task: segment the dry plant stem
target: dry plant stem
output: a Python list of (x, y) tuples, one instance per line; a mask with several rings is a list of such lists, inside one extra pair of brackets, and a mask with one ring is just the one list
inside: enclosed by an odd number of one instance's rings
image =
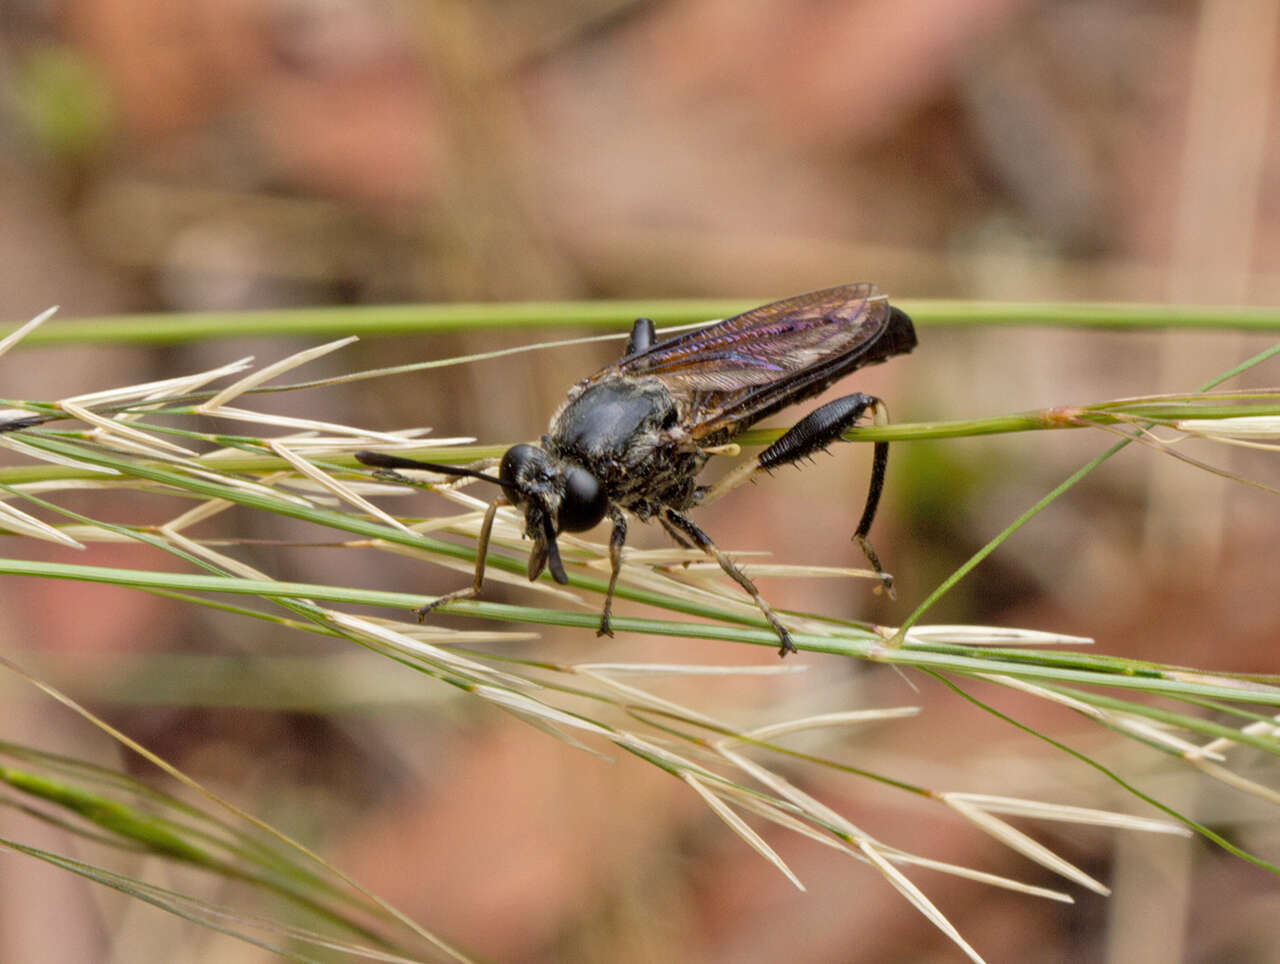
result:
[[(0, 571), (52, 578), (75, 578), (174, 594), (204, 592), (249, 594), (281, 605), (289, 615), (245, 614), (340, 636), (513, 714), (574, 747), (605, 742), (679, 777), (740, 836), (798, 886), (799, 878), (744, 818), (763, 819), (867, 862), (974, 960), (977, 954), (898, 867), (903, 864), (931, 866), (998, 886), (1021, 886), (907, 854), (878, 840), (735, 747), (741, 744), (810, 765), (827, 767), (944, 805), (1019, 853), (1088, 888), (1102, 886), (994, 814), (1100, 823), (1168, 833), (1169, 823), (1123, 824), (1123, 817), (908, 784), (887, 773), (860, 770), (780, 746), (773, 738), (820, 724), (818, 717), (740, 730), (617, 677), (642, 672), (709, 674), (725, 671), (708, 667), (560, 666), (512, 653), (473, 653), (461, 648), (471, 638), (448, 630), (351, 615), (323, 607), (325, 601), (408, 608), (420, 602), (418, 595), (275, 581), (182, 531), (231, 505), (273, 513), (361, 537), (349, 543), (412, 551), (420, 557), (465, 562), (474, 574), (471, 594), (481, 586), (483, 549), (436, 540), (369, 512), (374, 483), (342, 471), (350, 463), (334, 452), (379, 443), (399, 453), (416, 444), (403, 433), (368, 433), (346, 426), (275, 418), (225, 406), (236, 397), (262, 389), (262, 373), (226, 372), (238, 381), (192, 408), (127, 390), (63, 401), (60, 412), (83, 416), (92, 427), (80, 437), (34, 429), (23, 432), (23, 453), (61, 462), (24, 479), (40, 487), (79, 472), (79, 484), (186, 494), (198, 506), (150, 532), (109, 526), (67, 512), (78, 524), (70, 532), (14, 510), (0, 524), (26, 525), (28, 534), (63, 539), (139, 538), (206, 570), (202, 574), (156, 573), (3, 559)], [(1280, 707), (1280, 689), (1146, 663), (1028, 648), (1041, 640), (1028, 634), (1017, 649), (1008, 631), (984, 636), (974, 627), (919, 627), (920, 608), (888, 649), (876, 629), (790, 614), (795, 641), (809, 649), (921, 668), (948, 682), (969, 675), (1063, 705), (1165, 753), (1179, 754), (1210, 776), (1272, 801), (1229, 768), (1228, 748), (1245, 745), (1280, 755), (1274, 733), (1252, 714), (1240, 728), (1093, 694), (1093, 689)], [(628, 556), (615, 566), (612, 549), (575, 539), (565, 541), (575, 588), (606, 592), (610, 583), (587, 575), (584, 563), (610, 563), (619, 596), (720, 621), (613, 619), (618, 629), (776, 645), (778, 638), (722, 586), (683, 588)], [(987, 421), (862, 428), (851, 437), (873, 440), (1075, 426), (1094, 419), (1122, 423), (1140, 413), (1203, 418), (1243, 414), (1226, 399), (1257, 402), (1260, 393), (1242, 393), (1188, 406), (1177, 398), (1141, 399)], [(170, 419), (207, 410), (302, 433), (271, 441), (160, 429), (131, 412), (97, 410), (98, 404), (166, 405)], [(457, 599), (451, 610), (488, 619), (595, 628), (595, 613)], [(453, 493), (469, 512), (457, 529), (485, 544), (519, 546), (519, 534), (494, 504)], [(190, 456), (203, 443), (274, 448), (274, 455)], [(1132, 439), (1126, 439), (1081, 469), (1019, 520), (1020, 524)], [(430, 457), (468, 461), (500, 450), (476, 447)], [(501, 571), (522, 572), (522, 559), (497, 554), (491, 562)], [(995, 547), (994, 542), (955, 576), (949, 586)], [(1023, 887), (1025, 892), (1060, 900), (1067, 895)], [(857, 722), (847, 714), (834, 714), (826, 724)], [(322, 506), (321, 499), (342, 499), (342, 510)], [(292, 367), (287, 361), (268, 370), (275, 375)], [(10, 486), (6, 494), (35, 495)]]
[[(1, 665), (79, 715), (114, 739), (218, 807), (281, 843), (289, 850), (301, 855), (328, 874), (333, 875), (369, 902), (369, 906), (398, 921), (413, 932), (458, 960), (467, 960), (465, 956), (423, 928), (404, 913), (339, 870), (318, 854), (206, 788), (186, 774), (110, 725), (61, 692), (30, 675), (8, 659), (0, 656)], [(370, 932), (364, 931), (365, 937), (377, 937)]]
[[(919, 620), (930, 607), (1010, 536), (1096, 468), (1129, 445), (1136, 438), (1130, 437), (1120, 441), (1076, 471), (1030, 508), (984, 546), (941, 584), (910, 614), (893, 639), (891, 645), (902, 645), (906, 630)], [(1208, 392), (1219, 385), (1280, 353), (1280, 343), (1259, 353), (1208, 381), (1198, 389), (1198, 393)]]
[[(465, 303), (388, 306), (353, 306), (260, 311), (168, 313), (160, 326), (153, 314), (64, 319), (25, 336), (26, 343), (36, 345), (130, 343), (154, 344), (279, 335), (317, 337), (357, 334), (366, 337), (411, 333), (580, 327), (629, 328), (636, 317), (649, 316), (665, 325), (704, 324), (709, 320), (728, 317), (755, 305), (739, 299), (681, 299), (633, 301)], [(1280, 312), (1271, 307), (1236, 307), (1125, 303), (1035, 303), (905, 299), (899, 303), (920, 326), (1049, 326), (1078, 328), (1181, 329), (1280, 332)]]

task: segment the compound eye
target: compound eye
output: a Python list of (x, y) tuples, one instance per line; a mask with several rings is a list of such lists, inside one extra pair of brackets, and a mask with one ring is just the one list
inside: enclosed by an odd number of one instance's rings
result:
[(504, 454), (499, 467), (499, 476), (507, 499), (514, 505), (520, 505), (526, 500), (521, 487), (521, 479), (528, 476), (534, 465), (545, 460), (545, 454), (538, 446), (522, 443), (512, 447)]
[(607, 511), (608, 501), (600, 482), (588, 471), (578, 466), (569, 466), (564, 473), (564, 492), (560, 504), (557, 520), (559, 531), (578, 532), (588, 530), (601, 521)]

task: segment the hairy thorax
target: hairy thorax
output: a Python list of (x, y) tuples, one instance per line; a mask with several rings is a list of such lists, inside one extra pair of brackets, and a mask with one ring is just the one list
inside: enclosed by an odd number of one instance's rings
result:
[(645, 519), (664, 506), (681, 509), (692, 506), (696, 475), (707, 459), (690, 444), (677, 403), (660, 379), (649, 377), (610, 376), (578, 384), (570, 392), (566, 401), (553, 418), (542, 446), (555, 458), (581, 465), (602, 482), (611, 500)]

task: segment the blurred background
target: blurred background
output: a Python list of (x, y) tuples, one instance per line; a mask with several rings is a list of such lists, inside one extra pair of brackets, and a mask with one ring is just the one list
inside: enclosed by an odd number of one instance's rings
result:
[[(713, 297), (765, 300), (849, 281), (874, 280), (896, 298), (1280, 303), (1280, 0), (1034, 3), (1029, 0), (542, 0), (185, 0), (4, 0), (0, 47), (0, 320), (15, 324), (56, 303), (65, 317), (198, 310), (472, 300)], [(961, 955), (867, 868), (793, 838), (769, 836), (810, 888), (799, 894), (677, 782), (634, 759), (608, 764), (367, 656), (120, 590), (14, 581), (0, 600), (3, 646), (147, 745), (316, 847), (433, 930), (498, 961), (956, 961)], [(933, 618), (1089, 634), (1103, 651), (1222, 670), (1276, 671), (1278, 517), (1273, 498), (1133, 446), (1003, 547), (934, 611)], [(1051, 905), (921, 873), (916, 879), (991, 961), (1275, 961), (1280, 943), (1274, 877), (1204, 845), (1057, 830), (1051, 844), (1117, 889), (1109, 901), (1081, 891), (1074, 906)], [(920, 349), (845, 384), (885, 397), (897, 421), (960, 418), (1190, 389), (1267, 345), (1266, 335), (931, 328), (922, 314)], [(833, 709), (918, 703), (921, 720), (827, 739), (821, 752), (931, 785), (1122, 808), (1134, 805), (1095, 773), (985, 717), (935, 683), (805, 655), (803, 679), (700, 690), (701, 705), (744, 724)], [(897, 446), (875, 544), (900, 585), (896, 605), (855, 584), (761, 581), (774, 605), (894, 624), (949, 571), (1110, 439), (1088, 431)], [(14, 855), (0, 856), (0, 961), (254, 961), (265, 955)], [(306, 396), (306, 413), (384, 429), (423, 424), (497, 445), (537, 436), (568, 385), (617, 354), (608, 347), (481, 364)], [(858, 565), (849, 537), (860, 513), (870, 452), (852, 446), (709, 507), (697, 519), (727, 549), (769, 549), (780, 562)], [(6, 397), (46, 399), (209, 367), (251, 351), (269, 361), (302, 345), (244, 339), (162, 347), (25, 349), (0, 361)], [(1044, 884), (1048, 877), (957, 822), (852, 778), (814, 772), (803, 785), (885, 840)], [(1075, 717), (1001, 696), (1001, 707), (1120, 768), (1148, 791), (1274, 857), (1277, 830), (1246, 802), (1165, 771)], [(102, 737), (6, 679), (6, 738), (124, 765)], [(563, 659), (772, 660), (736, 647), (560, 632), (539, 643)], [(519, 335), (483, 333), (365, 340), (325, 363), (335, 372), (510, 346)], [(283, 579), (341, 581), (347, 563), (336, 553), (265, 554), (250, 560)], [(388, 565), (365, 575), (383, 588), (439, 593), (463, 577)], [(4, 812), (0, 830), (66, 853), (76, 844)], [(1233, 471), (1277, 484), (1263, 455), (1208, 453)], [(271, 661), (315, 667), (310, 687), (271, 688)], [(145, 566), (155, 558), (115, 546), (70, 561)], [(661, 546), (661, 535), (633, 526), (633, 545)]]

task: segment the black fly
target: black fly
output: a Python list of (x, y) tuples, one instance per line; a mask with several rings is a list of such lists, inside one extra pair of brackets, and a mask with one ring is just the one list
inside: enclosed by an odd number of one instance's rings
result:
[[(637, 319), (623, 358), (573, 387), (538, 445), (516, 444), (503, 455), (497, 477), (474, 470), (364, 451), (355, 453), (361, 463), (383, 469), (416, 468), (496, 482), (505, 494), (488, 509), (481, 529), (473, 585), (440, 597), (417, 611), (420, 618), (443, 603), (479, 594), (496, 507), (509, 503), (523, 511), (532, 548), (527, 569), (531, 582), (547, 567), (558, 583), (568, 582), (558, 551), (557, 533), (587, 531), (609, 516), (611, 574), (598, 634), (611, 635), (611, 611), (627, 530), (626, 512), (644, 521), (655, 517), (677, 543), (705, 551), (751, 596), (779, 637), (782, 655), (796, 650), (789, 634), (747, 575), (684, 513), (708, 503), (757, 474), (801, 459), (835, 442), (868, 411), (884, 414), (882, 400), (859, 392), (830, 402), (806, 416), (764, 451), (711, 486), (698, 485), (695, 478), (712, 455), (732, 451), (731, 441), (752, 425), (786, 407), (815, 396), (852, 371), (912, 350), (918, 344), (911, 320), (872, 285), (864, 283), (826, 289), (772, 303), (715, 324), (656, 342), (653, 321)], [(887, 465), (888, 443), (876, 442), (865, 510), (853, 536), (891, 593), (892, 586), (867, 538), (878, 504)]]

